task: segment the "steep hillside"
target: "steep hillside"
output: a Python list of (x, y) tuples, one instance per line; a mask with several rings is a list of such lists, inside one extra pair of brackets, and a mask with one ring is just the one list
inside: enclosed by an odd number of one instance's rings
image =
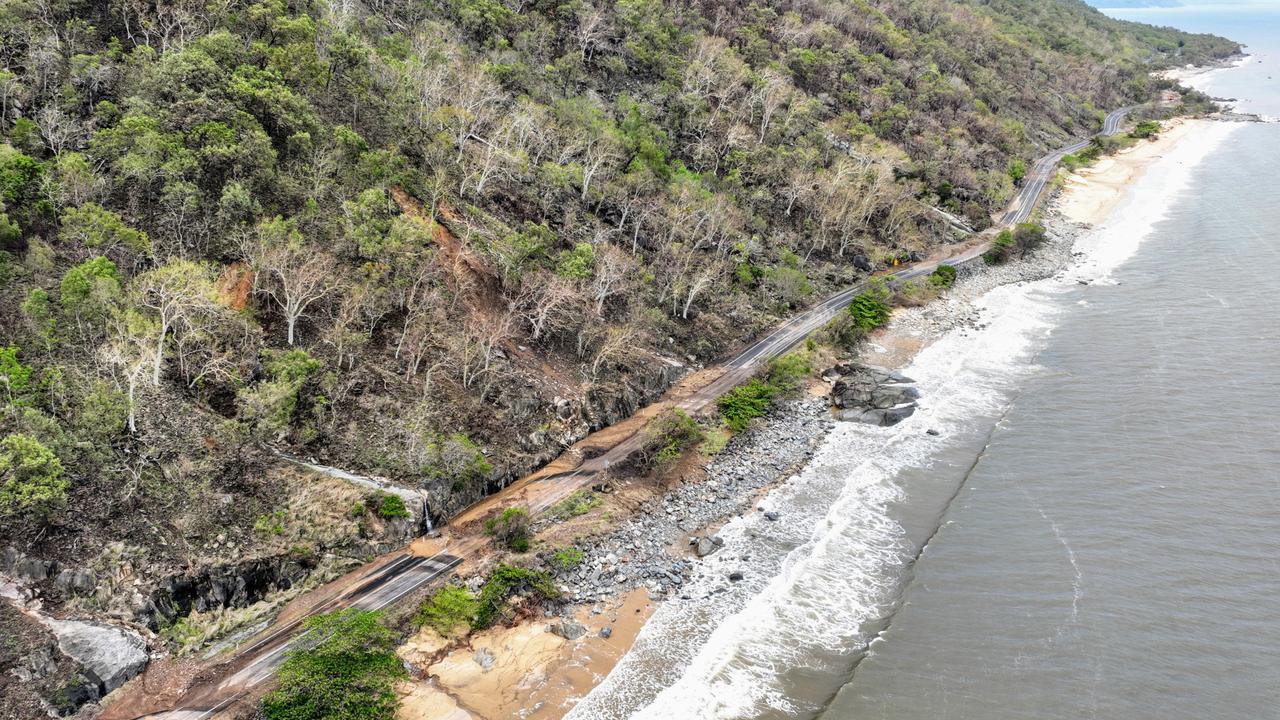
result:
[[(284, 449), (427, 488), (435, 514), (444, 516), (552, 457), (574, 440), (633, 411), (693, 364), (709, 361), (826, 290), (953, 237), (946, 210), (981, 228), (1010, 196), (1028, 161), (1045, 148), (1095, 131), (1105, 108), (1147, 100), (1158, 89), (1152, 68), (1227, 56), (1239, 48), (1227, 40), (1111, 21), (1076, 0), (742, 2), (410, 0), (174, 0), (0, 0), (0, 283), (0, 487), (1, 545), (117, 577), (97, 590), (97, 606), (129, 614), (110, 593), (128, 585), (133, 610), (154, 621), (147, 591), (168, 576), (196, 576), (217, 562), (366, 553), (380, 525), (377, 508), (306, 490), (306, 480), (281, 470), (268, 448)], [(323, 518), (333, 530), (309, 532), (306, 517)]]

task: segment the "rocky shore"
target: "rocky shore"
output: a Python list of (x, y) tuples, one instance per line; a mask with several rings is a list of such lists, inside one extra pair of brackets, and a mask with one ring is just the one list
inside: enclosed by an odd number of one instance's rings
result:
[(637, 508), (634, 514), (606, 535), (580, 546), (585, 558), (577, 567), (560, 572), (556, 578), (566, 600), (579, 603), (594, 602), (637, 587), (646, 588), (653, 600), (677, 593), (694, 571), (694, 558), (715, 552), (718, 546), (706, 530), (737, 514), (751, 511), (756, 492), (789, 476), (810, 459), (820, 441), (834, 425), (823, 398), (806, 398), (781, 403), (777, 409), (747, 432), (734, 437), (706, 467), (706, 481), (684, 484)]
[(895, 335), (921, 338), (925, 343), (955, 328), (982, 328), (983, 322), (976, 300), (996, 287), (1052, 277), (1066, 269), (1074, 257), (1073, 248), (1076, 240), (1091, 229), (1088, 225), (1073, 222), (1059, 211), (1056, 202), (1050, 202), (1042, 220), (1046, 233), (1046, 241), (1030, 255), (999, 265), (986, 265), (980, 260), (961, 267), (955, 285), (941, 297), (923, 306), (896, 311), (886, 330), (869, 342), (864, 357), (874, 360), (876, 355), (882, 354)]
[[(761, 511), (755, 507), (759, 492), (795, 474), (807, 463), (824, 437), (837, 423), (828, 398), (809, 397), (784, 402), (749, 431), (734, 437), (706, 467), (706, 480), (681, 485), (637, 507), (633, 513), (605, 535), (577, 545), (584, 555), (579, 565), (555, 574), (566, 604), (559, 613), (569, 618), (575, 605), (595, 604), (639, 587), (654, 601), (681, 595), (680, 588), (698, 573), (698, 558), (718, 552), (720, 545), (713, 529), (736, 514)], [(874, 361), (895, 338), (914, 337), (926, 344), (952, 329), (984, 325), (975, 300), (996, 286), (1032, 281), (1058, 274), (1071, 262), (1074, 240), (1090, 228), (1064, 218), (1051, 205), (1045, 216), (1047, 240), (1030, 256), (993, 267), (978, 262), (962, 269), (955, 286), (942, 297), (923, 307), (899, 309), (886, 329), (864, 349), (863, 360)], [(827, 382), (845, 382), (844, 395), (853, 396), (857, 378), (857, 365), (840, 365), (828, 372)], [(860, 414), (865, 411), (856, 409), (837, 412)], [(892, 376), (887, 376), (891, 386), (899, 382)], [(913, 400), (904, 393), (903, 404)], [(883, 362), (892, 367), (902, 363)], [(896, 389), (913, 389), (907, 384)]]

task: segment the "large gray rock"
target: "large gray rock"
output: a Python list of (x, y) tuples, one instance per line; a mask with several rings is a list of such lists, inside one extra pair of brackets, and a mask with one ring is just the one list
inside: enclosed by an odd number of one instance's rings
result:
[(910, 416), (916, 409), (915, 401), (921, 397), (920, 391), (910, 384), (913, 380), (897, 372), (873, 366), (853, 364), (841, 364), (829, 370), (828, 374), (838, 374), (840, 379), (835, 382), (831, 394), (832, 404), (839, 409), (837, 420), (854, 421), (883, 426), (893, 425)]
[(75, 569), (65, 569), (58, 573), (54, 581), (55, 586), (66, 595), (87, 595), (93, 592), (96, 586), (96, 576), (92, 570), (85, 568), (77, 568)]
[(57, 638), (59, 649), (65, 654), (95, 676), (100, 685), (101, 692), (105, 695), (140, 673), (147, 663), (149, 658), (144, 641), (138, 635), (113, 626), (87, 622), (46, 619), (46, 624)]
[(586, 634), (587, 628), (582, 624), (574, 620), (566, 619), (556, 623), (552, 624), (550, 628), (551, 632), (570, 641), (576, 640)]
[(694, 546), (695, 552), (698, 557), (705, 557), (713, 553), (723, 545), (723, 540), (717, 537), (699, 536), (690, 541)]
[(884, 409), (872, 409), (864, 410), (858, 409), (842, 410), (837, 413), (837, 419), (844, 421), (860, 422), (880, 426), (892, 426), (912, 415), (916, 409), (915, 403), (892, 408)]

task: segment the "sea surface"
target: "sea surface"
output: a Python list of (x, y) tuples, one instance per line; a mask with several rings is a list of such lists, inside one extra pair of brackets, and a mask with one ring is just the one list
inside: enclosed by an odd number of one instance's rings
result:
[[(983, 328), (952, 332), (924, 350), (907, 370), (924, 394), (921, 411), (893, 429), (844, 424), (830, 435), (809, 467), (761, 501), (782, 519), (769, 523), (759, 512), (731, 521), (721, 532), (726, 546), (703, 563), (703, 575), (685, 586), (685, 598), (664, 603), (620, 665), (568, 716), (572, 718), (762, 718), (1011, 720), (1015, 718), (1258, 719), (1280, 717), (1280, 163), (1280, 125), (1217, 123), (1188, 138), (1152, 166), (1113, 215), (1079, 243), (1080, 261), (1056, 278), (998, 288), (983, 297)], [(1280, 39), (1262, 32), (1280, 11), (1254, 7), (1255, 17), (1198, 25), (1160, 17), (1152, 21), (1224, 33), (1251, 43), (1252, 62), (1195, 79), (1211, 92), (1250, 98), (1240, 110), (1280, 116), (1280, 98), (1262, 70)]]

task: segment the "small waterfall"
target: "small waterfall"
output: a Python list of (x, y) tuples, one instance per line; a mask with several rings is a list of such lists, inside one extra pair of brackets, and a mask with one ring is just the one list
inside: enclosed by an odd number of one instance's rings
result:
[(424, 494), (422, 500), (422, 511), (423, 523), (425, 526), (427, 535), (431, 535), (435, 531), (431, 517), (430, 510), (426, 496)]

